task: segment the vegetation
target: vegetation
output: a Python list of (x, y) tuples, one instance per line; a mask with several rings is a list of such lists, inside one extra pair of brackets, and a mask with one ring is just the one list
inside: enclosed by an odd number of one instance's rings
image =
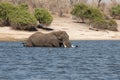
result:
[(118, 31), (117, 27), (119, 26), (117, 25), (116, 21), (111, 19), (112, 20), (108, 20), (108, 26), (109, 24), (108, 29), (108, 30), (117, 31)]
[(0, 26), (3, 26), (3, 22), (4, 23), (1, 17), (0, 20)]
[(97, 18), (91, 21), (91, 26), (92, 24), (93, 28), (103, 29), (107, 29), (108, 23), (107, 25), (107, 21), (105, 19)]
[(12, 9), (13, 11), (15, 7), (11, 4), (9, 3), (2, 3), (4, 2), (0, 3), (0, 18), (1, 18), (0, 22), (2, 26), (9, 26), (10, 24), (9, 17), (8, 16), (10, 12), (11, 14)]
[[(84, 3), (86, 3), (90, 0), (51, 0), (53, 1), (45, 0), (35, 0), (31, 1), (27, 0), (1, 0), (0, 3), (0, 26), (15, 26), (12, 28), (16, 29), (25, 30), (30, 30), (34, 28), (35, 30), (36, 20), (34, 19), (36, 18), (39, 22), (40, 23), (46, 25), (50, 25), (53, 19), (51, 15), (47, 10), (49, 10), (53, 13), (57, 13), (61, 15), (64, 13), (69, 13), (72, 7), (73, 7), (71, 14), (76, 16), (77, 18), (81, 18), (82, 22), (86, 22), (87, 20), (90, 24), (92, 23), (95, 27), (99, 25), (100, 24), (105, 25), (102, 27), (106, 26), (108, 28), (105, 28), (106, 29), (110, 28), (110, 30), (115, 30), (115, 29), (117, 25), (115, 21), (111, 19), (105, 19), (106, 15), (103, 14), (104, 10), (101, 11), (100, 8), (101, 8), (103, 3), (106, 4), (103, 1), (104, 0), (92, 0), (90, 5)], [(113, 4), (116, 6), (114, 6), (110, 9), (110, 13), (113, 18), (115, 18), (120, 19), (120, 5), (116, 5), (117, 4), (117, 1), (115, 0), (111, 0), (111, 4), (108, 5), (114, 5)], [(34, 12), (32, 11), (34, 11), (35, 8), (35, 13), (34, 16), (31, 14), (30, 13), (29, 11)], [(107, 5), (105, 5), (104, 8), (109, 9), (107, 6)], [(6, 2), (1, 2), (3, 1), (8, 1)], [(10, 1), (12, 3), (7, 3)], [(93, 2), (94, 4), (94, 5), (92, 4)], [(94, 21), (97, 20), (99, 21)], [(106, 23), (108, 24), (103, 24)], [(103, 29), (104, 29), (104, 28), (100, 28)], [(28, 8), (29, 10), (28, 12)], [(108, 12), (107, 14), (109, 14)], [(80, 4), (77, 4), (78, 3)], [(13, 5), (14, 4), (16, 5)], [(19, 15), (16, 15), (17, 14)]]
[(116, 5), (114, 6), (110, 9), (110, 13), (112, 17), (116, 19), (120, 19), (120, 5)]
[(10, 2), (16, 5), (23, 3), (27, 3), (25, 4), (29, 5), (29, 7), (30, 11), (34, 11), (34, 8), (44, 8), (50, 10), (52, 13), (57, 14), (63, 14), (64, 16), (65, 13), (69, 13), (71, 9), (75, 4), (80, 3), (86, 3), (90, 5), (91, 6), (98, 8), (103, 8), (101, 10), (105, 11), (106, 13), (106, 9), (107, 9), (111, 8), (109, 7), (113, 5), (119, 4), (119, 2), (118, 4), (119, 0), (110, 0), (107, 2), (107, 6), (106, 4), (106, 0), (0, 0), (0, 2), (7, 1), (5, 2)]
[(89, 20), (92, 20), (96, 18), (104, 18), (104, 14), (97, 8), (91, 7), (89, 7), (85, 14)]
[(88, 22), (93, 28), (104, 29), (115, 31), (117, 31), (117, 23), (113, 20), (109, 18), (106, 18), (106, 15), (101, 12), (98, 8), (91, 7), (86, 5), (82, 3), (78, 4), (76, 4), (73, 8), (71, 12), (71, 14), (77, 17), (77, 18), (81, 18), (83, 22), (84, 20), (85, 22), (85, 18), (86, 19), (90, 21)]
[(77, 17), (82, 19), (83, 23), (85, 19), (87, 19), (91, 20), (95, 18), (99, 18), (97, 17), (101, 18), (104, 17), (102, 13), (98, 8), (94, 8), (82, 3), (78, 4), (76, 4), (73, 8), (71, 12), (71, 14)]
[(28, 9), (28, 6), (26, 4), (22, 4), (17, 6), (13, 6), (13, 4), (7, 3), (0, 3), (0, 25), (3, 26), (10, 26), (14, 29), (23, 30), (31, 30), (29, 31), (34, 30), (36, 30), (35, 25), (36, 27), (36, 22), (37, 22), (35, 18), (32, 14), (29, 13), (27, 9)]
[(90, 22), (90, 25), (94, 28), (106, 30), (117, 31), (118, 31), (117, 28), (117, 23), (113, 20), (112, 19), (108, 20), (101, 18), (97, 18), (93, 20)]
[(35, 9), (35, 13), (34, 14), (36, 18), (39, 22), (41, 24), (46, 25), (50, 25), (53, 20), (53, 17), (51, 15), (46, 9), (41, 8), (37, 9), (39, 8)]
[[(17, 9), (17, 10), (12, 12), (9, 16), (11, 23), (12, 28), (15, 29), (20, 30), (24, 30), (35, 31), (36, 29), (35, 25), (36, 27), (36, 20), (34, 16), (27, 11), (23, 9), (19, 9), (21, 8)], [(17, 14), (17, 15), (16, 16), (16, 14)]]
[(21, 4), (17, 6), (21, 9), (28, 10), (29, 8), (27, 4), (25, 3), (21, 3)]
[(78, 4), (76, 4), (73, 9), (72, 8), (71, 14), (77, 17), (82, 19), (82, 21), (83, 23), (86, 17), (87, 17), (86, 13), (88, 9), (88, 6), (82, 3)]

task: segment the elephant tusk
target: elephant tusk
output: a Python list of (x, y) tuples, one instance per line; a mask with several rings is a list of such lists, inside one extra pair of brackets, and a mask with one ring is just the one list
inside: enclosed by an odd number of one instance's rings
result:
[(65, 48), (68, 46), (64, 45)]
[(64, 42), (63, 44), (65, 48), (67, 47)]

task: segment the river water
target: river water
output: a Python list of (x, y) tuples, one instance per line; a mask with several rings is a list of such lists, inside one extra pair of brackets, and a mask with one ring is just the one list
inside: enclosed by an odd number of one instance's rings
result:
[(31, 47), (23, 47), (22, 42), (0, 42), (0, 80), (120, 80), (120, 41), (72, 41), (73, 46), (74, 45), (76, 45), (79, 47), (73, 48), (57, 48)]

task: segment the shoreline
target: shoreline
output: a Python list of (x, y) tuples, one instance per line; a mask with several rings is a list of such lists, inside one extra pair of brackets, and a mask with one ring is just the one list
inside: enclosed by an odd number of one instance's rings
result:
[[(108, 39), (100, 39), (96, 38), (98, 39), (70, 39), (70, 41), (120, 41), (120, 39), (110, 39), (112, 38)], [(26, 38), (21, 39), (11, 38), (0, 38), (0, 42), (25, 42), (26, 40)]]
[[(71, 41), (86, 40), (120, 40), (120, 25), (120, 20), (116, 20), (116, 21), (118, 24), (118, 29), (119, 31), (115, 32), (114, 31), (102, 30), (98, 31), (90, 30), (88, 25), (80, 23), (74, 23), (76, 22), (69, 17), (57, 17), (55, 16), (52, 23), (49, 27), (50, 28), (54, 29), (53, 31), (57, 31), (61, 30), (62, 31), (66, 31), (68, 33), (69, 37), (69, 38)], [(25, 41), (28, 37), (34, 33), (35, 33), (35, 31), (33, 32), (25, 31), (13, 30), (9, 27), (5, 26), (7, 27), (0, 27), (0, 42), (7, 42), (5, 41), (11, 42), (16, 41), (14, 42), (18, 41), (17, 42)], [(48, 33), (52, 31), (47, 31), (42, 29), (39, 29), (37, 30), (43, 33)]]

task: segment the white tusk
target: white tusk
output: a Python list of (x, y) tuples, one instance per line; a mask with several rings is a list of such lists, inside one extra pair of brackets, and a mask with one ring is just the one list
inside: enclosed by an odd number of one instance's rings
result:
[(68, 46), (64, 45), (65, 48)]
[(67, 47), (63, 42), (64, 47), (66, 48)]
[(68, 46), (65, 45), (64, 47), (66, 48)]

